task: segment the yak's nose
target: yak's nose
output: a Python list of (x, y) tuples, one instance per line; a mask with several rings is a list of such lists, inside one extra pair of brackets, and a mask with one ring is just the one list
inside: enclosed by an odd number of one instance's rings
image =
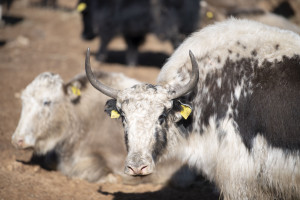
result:
[(10, 142), (17, 148), (22, 148), (24, 145), (24, 140), (22, 139), (14, 139)]
[(141, 175), (147, 175), (152, 173), (155, 167), (151, 154), (144, 153), (144, 154), (140, 152), (135, 152), (137, 153), (129, 153), (129, 155), (127, 157), (125, 164), (125, 170), (124, 170), (126, 174), (134, 176)]
[(152, 172), (149, 167), (148, 165), (144, 165), (138, 166), (129, 165), (125, 167), (125, 172), (126, 174), (134, 176), (139, 175), (147, 175), (151, 173), (152, 173)]

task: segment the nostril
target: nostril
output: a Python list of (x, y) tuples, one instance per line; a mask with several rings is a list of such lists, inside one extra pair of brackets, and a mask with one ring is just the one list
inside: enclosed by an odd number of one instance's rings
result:
[(127, 166), (127, 168), (131, 170), (135, 175), (136, 173), (136, 172), (134, 168), (130, 166)]
[(143, 165), (140, 169), (141, 172), (148, 167), (146, 164), (144, 167)]
[(126, 167), (131, 171), (132, 175), (143, 175), (145, 174), (147, 170), (146, 170), (148, 166), (149, 165), (144, 165), (140, 167), (136, 167), (128, 166)]

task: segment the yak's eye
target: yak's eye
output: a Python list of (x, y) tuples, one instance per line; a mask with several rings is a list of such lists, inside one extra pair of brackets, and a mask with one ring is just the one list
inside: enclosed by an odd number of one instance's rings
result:
[(43, 103), (44, 106), (48, 106), (52, 103), (51, 102), (50, 100), (47, 100), (43, 101)]
[(163, 124), (166, 118), (166, 114), (163, 114), (159, 116), (158, 120), (161, 126), (162, 123)]

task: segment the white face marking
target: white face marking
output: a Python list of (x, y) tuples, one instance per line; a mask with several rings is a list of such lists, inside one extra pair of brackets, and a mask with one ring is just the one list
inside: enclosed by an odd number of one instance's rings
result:
[[(161, 115), (172, 107), (172, 100), (168, 100), (168, 90), (167, 90), (160, 86), (150, 86), (146, 84), (141, 84), (131, 88), (123, 90), (118, 94), (117, 105), (118, 109), (122, 111), (125, 118), (124, 126), (128, 144), (128, 154), (125, 168), (125, 172), (132, 175), (135, 168), (146, 166), (141, 173), (144, 175), (153, 171), (154, 167), (154, 163), (158, 154), (163, 152), (157, 152), (157, 148), (165, 148), (162, 146), (166, 139), (166, 133), (161, 133), (162, 125), (158, 122)], [(161, 142), (163, 144), (157, 144)]]

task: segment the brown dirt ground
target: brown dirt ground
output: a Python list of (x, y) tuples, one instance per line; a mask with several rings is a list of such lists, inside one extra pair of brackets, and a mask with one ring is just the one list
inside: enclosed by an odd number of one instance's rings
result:
[[(0, 28), (0, 40), (7, 40), (6, 46), (0, 47), (0, 149), (0, 200), (28, 200), (34, 199), (53, 200), (62, 199), (66, 200), (99, 199), (111, 200), (148, 199), (212, 199), (211, 193), (205, 188), (199, 188), (196, 184), (187, 189), (176, 189), (157, 185), (145, 184), (133, 186), (119, 184), (105, 184), (89, 183), (83, 180), (69, 178), (56, 171), (46, 171), (38, 166), (26, 165), (19, 161), (30, 161), (32, 151), (18, 151), (10, 144), (11, 136), (17, 125), (21, 110), (20, 93), (40, 72), (49, 71), (60, 74), (64, 80), (68, 80), (77, 74), (83, 72), (85, 50), (89, 46), (93, 53), (98, 47), (98, 39), (88, 43), (80, 39), (81, 23), (79, 14), (75, 11), (70, 11), (75, 7), (77, 0), (59, 0), (59, 9), (54, 10), (32, 6), (32, 0), (16, 0), (9, 12), (9, 16), (20, 16), (25, 18), (15, 26), (10, 25)], [(94, 68), (108, 71), (123, 72), (129, 76), (145, 82), (154, 82), (159, 71), (158, 67), (151, 66), (126, 67), (120, 64), (100, 64), (92, 58), (91, 62)], [(170, 54), (173, 50), (168, 42), (160, 42), (150, 35), (145, 45), (140, 48), (141, 52), (158, 51), (162, 54)], [(116, 38), (109, 47), (115, 51), (122, 51), (126, 46), (121, 38)]]

